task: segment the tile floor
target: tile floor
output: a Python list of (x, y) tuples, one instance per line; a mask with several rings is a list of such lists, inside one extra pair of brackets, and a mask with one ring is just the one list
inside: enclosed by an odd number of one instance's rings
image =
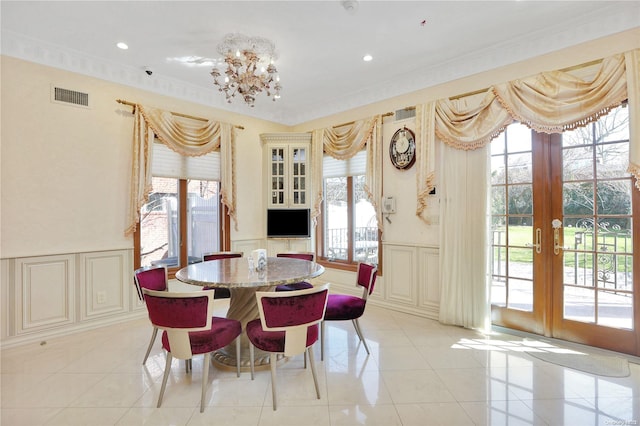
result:
[(155, 408), (164, 366), (164, 357), (158, 341), (145, 367), (141, 363), (151, 332), (149, 321), (142, 319), (51, 340), (44, 345), (34, 344), (2, 350), (1, 383), (1, 426), (36, 425), (261, 425), (303, 426), (322, 425), (576, 425), (637, 425), (640, 421), (640, 365), (630, 364), (631, 376), (623, 378), (600, 377), (546, 363), (526, 354), (527, 338), (495, 332), (490, 336), (370, 305), (360, 321), (372, 352), (368, 357), (349, 322), (327, 324), (328, 343), (324, 362), (320, 362), (319, 343), (315, 349), (322, 399), (316, 399), (310, 369), (304, 369), (301, 355), (281, 364), (278, 371), (279, 408), (272, 411), (269, 370), (260, 371), (252, 382), (248, 372), (237, 378), (235, 372), (211, 369), (205, 413), (199, 413), (202, 357), (194, 358), (192, 374), (186, 375), (182, 362), (175, 360), (161, 409)]

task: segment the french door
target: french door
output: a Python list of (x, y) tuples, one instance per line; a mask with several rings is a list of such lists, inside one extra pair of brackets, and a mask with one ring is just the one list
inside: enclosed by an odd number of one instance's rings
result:
[(493, 323), (534, 333), (632, 354), (640, 356), (640, 299), (639, 258), (635, 251), (640, 247), (639, 236), (632, 231), (638, 228), (640, 196), (633, 179), (627, 172), (629, 143), (628, 118), (627, 108), (621, 107), (587, 126), (559, 134), (542, 134), (533, 132), (521, 124), (510, 125), (502, 136), (492, 142), (491, 208), (492, 212), (492, 275), (491, 298)]

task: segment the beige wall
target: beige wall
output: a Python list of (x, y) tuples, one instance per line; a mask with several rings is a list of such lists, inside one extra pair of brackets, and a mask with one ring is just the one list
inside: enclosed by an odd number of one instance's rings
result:
[[(1, 258), (132, 248), (132, 240), (123, 236), (129, 188), (133, 117), (130, 107), (117, 103), (115, 99), (124, 99), (166, 109), (243, 125), (246, 129), (237, 131), (238, 154), (237, 159), (239, 229), (234, 238), (254, 238), (262, 235), (262, 221), (255, 218), (255, 209), (247, 207), (262, 199), (259, 185), (253, 183), (262, 181), (259, 133), (287, 130), (283, 126), (174, 99), (93, 78), (8, 57), (2, 55), (1, 166)], [(89, 93), (91, 109), (50, 102), (51, 85)]]
[[(486, 87), (493, 83), (507, 81), (545, 70), (558, 69), (640, 47), (640, 29), (638, 29), (516, 64), (298, 125), (293, 128), (215, 109), (4, 56), (1, 60), (1, 161), (0, 258), (5, 258), (132, 248), (132, 241), (123, 235), (129, 184), (130, 153), (133, 119), (129, 108), (115, 102), (119, 98), (194, 115), (212, 118), (244, 126), (245, 130), (238, 131), (238, 149), (237, 162), (239, 231), (232, 233), (232, 240), (260, 238), (264, 235), (262, 219), (256, 216), (256, 203), (262, 203), (262, 161), (259, 134), (264, 132), (305, 131), (332, 125)], [(393, 224), (387, 224), (386, 241), (432, 245), (438, 242), (437, 197), (430, 213), (437, 222), (428, 226), (415, 218), (415, 167), (407, 171), (396, 171), (386, 157), (383, 170), (385, 194), (397, 197), (398, 213), (391, 217)], [(87, 109), (50, 102), (50, 89), (52, 84), (90, 94), (91, 108)], [(401, 124), (387, 120), (384, 129), (386, 149), (390, 135)]]

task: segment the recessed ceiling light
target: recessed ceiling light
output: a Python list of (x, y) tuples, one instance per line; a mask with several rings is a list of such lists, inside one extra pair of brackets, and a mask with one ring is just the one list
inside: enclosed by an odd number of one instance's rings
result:
[(127, 50), (128, 49), (128, 45), (126, 43), (122, 42), (119, 42), (115, 45), (119, 48), (123, 50)]
[(373, 58), (372, 55), (368, 54), (366, 54), (363, 58), (364, 61), (367, 62), (372, 61)]

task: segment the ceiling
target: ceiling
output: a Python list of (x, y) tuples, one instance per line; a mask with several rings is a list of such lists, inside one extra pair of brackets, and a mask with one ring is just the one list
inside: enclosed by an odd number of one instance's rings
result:
[[(351, 12), (339, 1), (1, 1), (0, 8), (2, 35), (2, 54), (16, 57), (287, 125), (294, 125), (522, 60), (640, 26), (640, 1), (359, 1)], [(274, 42), (279, 57), (276, 63), (283, 87), (282, 98), (275, 102), (263, 94), (258, 95), (254, 109), (249, 107), (239, 98), (229, 105), (211, 82), (210, 67), (185, 64), (176, 58), (218, 58), (216, 46), (228, 32), (268, 38)], [(119, 40), (128, 43), (128, 51), (115, 48)], [(374, 60), (366, 63), (361, 58), (369, 52)], [(144, 72), (146, 66), (153, 72), (150, 76)]]

